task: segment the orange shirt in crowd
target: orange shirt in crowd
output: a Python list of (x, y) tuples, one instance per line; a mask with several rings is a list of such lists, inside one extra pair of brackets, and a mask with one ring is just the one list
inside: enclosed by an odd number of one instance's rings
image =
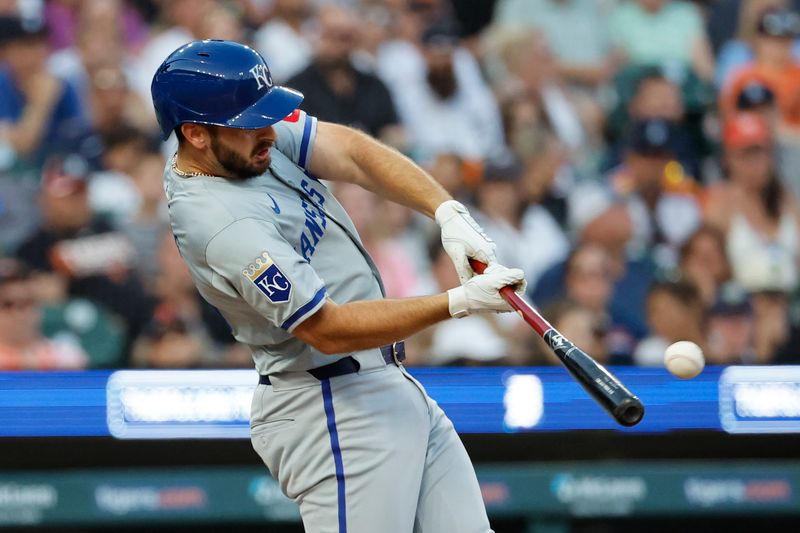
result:
[(769, 68), (752, 63), (733, 73), (730, 84), (724, 92), (721, 100), (722, 112), (723, 116), (728, 116), (736, 110), (736, 100), (738, 96), (747, 85), (752, 82), (758, 82), (769, 88), (775, 95), (778, 107), (784, 122), (789, 126), (800, 128), (800, 65), (793, 64), (783, 69)]
[(81, 349), (64, 343), (55, 343), (46, 339), (42, 339), (23, 349), (10, 346), (0, 343), (0, 370), (5, 371), (34, 370), (74, 370), (86, 368), (87, 363), (87, 357)]

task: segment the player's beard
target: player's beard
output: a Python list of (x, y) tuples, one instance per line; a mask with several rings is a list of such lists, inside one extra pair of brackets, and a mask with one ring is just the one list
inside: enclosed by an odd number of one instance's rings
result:
[(262, 162), (256, 163), (251, 160), (256, 154), (269, 147), (271, 143), (261, 143), (255, 147), (249, 159), (222, 143), (214, 131), (212, 130), (211, 136), (213, 140), (211, 144), (211, 149), (218, 162), (225, 170), (231, 179), (243, 180), (247, 180), (264, 174), (267, 170), (271, 161), (269, 156)]

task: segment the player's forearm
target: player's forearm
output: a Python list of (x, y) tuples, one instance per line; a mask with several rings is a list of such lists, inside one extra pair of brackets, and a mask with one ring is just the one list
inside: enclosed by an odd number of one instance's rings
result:
[(364, 171), (364, 175), (368, 178), (364, 186), (384, 197), (407, 206), (432, 218), (438, 206), (451, 198), (444, 188), (431, 176), (409, 158), (394, 149), (370, 139), (364, 139), (364, 150), (358, 150), (353, 154), (357, 165)]
[(327, 165), (325, 170), (335, 174), (331, 179), (353, 182), (383, 197), (407, 206), (432, 218), (436, 209), (442, 202), (452, 199), (444, 188), (432, 177), (410, 159), (399, 152), (358, 131), (345, 127), (321, 123), (319, 129), (330, 130), (339, 142), (339, 146), (346, 157), (335, 166)]
[(450, 318), (448, 294), (438, 295), (395, 300), (372, 300), (355, 302), (339, 305), (329, 301), (316, 313), (301, 324), (294, 330), (294, 334), (302, 340), (326, 354), (336, 354), (377, 347), (400, 340), (436, 323)]

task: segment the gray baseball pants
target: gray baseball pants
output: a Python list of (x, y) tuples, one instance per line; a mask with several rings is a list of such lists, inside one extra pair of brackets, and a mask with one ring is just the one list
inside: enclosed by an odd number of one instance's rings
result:
[(450, 421), (435, 401), (428, 397), (422, 386), (401, 367), (386, 364), (376, 351), (356, 355), (362, 366), (358, 373), (318, 380), (306, 372), (281, 373), (269, 376), (273, 385), (259, 385), (254, 394), (251, 417), (251, 438), (253, 446), (286, 495), (299, 505), (306, 533), (492, 533), (475, 473), (468, 456)]

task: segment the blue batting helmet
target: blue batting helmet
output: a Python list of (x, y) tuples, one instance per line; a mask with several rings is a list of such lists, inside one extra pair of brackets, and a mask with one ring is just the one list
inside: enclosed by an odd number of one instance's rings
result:
[(246, 129), (254, 129), (269, 126), (281, 120), (291, 113), (303, 101), (303, 95), (291, 89), (274, 85), (268, 66), (261, 55), (249, 47), (236, 42), (217, 40), (204, 40), (190, 42), (170, 54), (156, 71), (151, 84), (151, 95), (164, 140), (180, 124), (188, 122)]

